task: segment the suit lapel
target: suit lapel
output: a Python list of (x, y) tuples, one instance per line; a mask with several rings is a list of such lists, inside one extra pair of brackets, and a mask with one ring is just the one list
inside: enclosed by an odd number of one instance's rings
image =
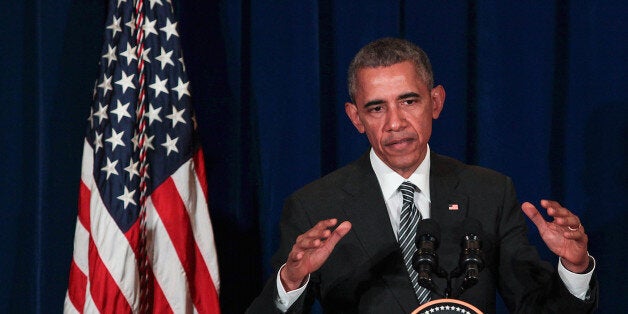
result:
[[(358, 167), (353, 178), (349, 179), (343, 189), (349, 194), (351, 205), (345, 213), (352, 223), (352, 230), (363, 248), (367, 253), (374, 269), (378, 269), (382, 278), (403, 310), (409, 313), (418, 306), (417, 300), (406, 274), (401, 258), (400, 248), (394, 235), (386, 207), (379, 184), (370, 164), (369, 153), (362, 156), (355, 165)], [(397, 268), (403, 270), (397, 272)], [(400, 277), (400, 273), (406, 275)]]
[(370, 259), (374, 259), (382, 254), (382, 250), (390, 250), (397, 244), (392, 228), (386, 207), (378, 181), (371, 167), (368, 153), (362, 156), (356, 164), (358, 168), (353, 178), (347, 181), (343, 189), (349, 196), (349, 209), (345, 212), (352, 224), (352, 230), (357, 237), (363, 248), (367, 253)]
[(460, 231), (460, 227), (468, 212), (468, 196), (458, 191), (459, 180), (458, 175), (459, 168), (457, 162), (448, 158), (432, 153), (431, 155), (430, 178), (431, 218), (435, 220), (439, 225), (441, 230), (441, 244), (439, 249), (440, 263), (445, 270), (450, 271), (457, 266), (457, 256), (453, 252), (459, 252)]
[(459, 180), (456, 174), (455, 164), (450, 164), (442, 156), (432, 153), (431, 158), (430, 182), (431, 214), (431, 218), (436, 219), (440, 226), (460, 224), (467, 214), (468, 196), (460, 193), (457, 190)]

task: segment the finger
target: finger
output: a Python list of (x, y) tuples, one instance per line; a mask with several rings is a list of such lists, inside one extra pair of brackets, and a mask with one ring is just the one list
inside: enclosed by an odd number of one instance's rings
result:
[(573, 229), (577, 228), (581, 223), (579, 218), (566, 208), (561, 205), (557, 201), (542, 200), (541, 203), (547, 210), (548, 214), (549, 215), (554, 218), (554, 222), (559, 225), (563, 227), (569, 227)]
[(320, 221), (311, 229), (307, 232), (306, 233), (308, 237), (311, 237), (319, 239), (323, 239), (323, 240), (330, 236), (331, 232), (330, 228), (334, 227), (337, 223), (337, 219), (336, 218), (333, 218), (329, 219)]
[(333, 227), (337, 223), (337, 219), (334, 218), (320, 221), (310, 229), (303, 234), (296, 238), (296, 242), (302, 249), (306, 249), (310, 248), (317, 247), (321, 244), (321, 241), (323, 241), (331, 235), (329, 228)]
[(334, 231), (328, 241), (337, 242), (348, 233), (351, 229), (351, 223), (348, 221), (343, 221)]
[(332, 233), (328, 239), (323, 243), (323, 249), (328, 253), (326, 254), (331, 254), (337, 244), (340, 240), (342, 238), (348, 233), (351, 228), (351, 224), (347, 221), (345, 221), (339, 225)]
[(294, 246), (293, 249), (293, 250), (289, 253), (286, 264), (292, 264), (300, 262), (305, 254), (304, 253), (302, 250), (295, 250)]
[(337, 219), (335, 218), (329, 218), (331, 219), (322, 220), (317, 223), (312, 229), (321, 230), (329, 229), (337, 224)]
[[(333, 233), (327, 229), (323, 230), (326, 234), (327, 241), (307, 235), (315, 234), (318, 232), (316, 226), (298, 237), (291, 251), (288, 256), (287, 264), (298, 265), (305, 255), (306, 250), (315, 249), (325, 244), (326, 248), (325, 249), (331, 252), (340, 239), (346, 235), (351, 230), (351, 222), (345, 221), (336, 228)], [(316, 225), (327, 225), (327, 222), (323, 221)]]
[(575, 231), (571, 229), (573, 229), (578, 230), (576, 229), (580, 228), (581, 223), (578, 217), (574, 215), (569, 215), (571, 216), (565, 217), (555, 218), (554, 222), (560, 226), (565, 227), (570, 229), (570, 231)]
[[(324, 240), (323, 238), (314, 234), (319, 232), (312, 232), (309, 231), (305, 234), (303, 234), (298, 237), (293, 247), (293, 251), (305, 251), (310, 249), (314, 249), (320, 247)], [(331, 233), (328, 229), (326, 233)], [(330, 235), (328, 234), (325, 238)]]
[(571, 236), (568, 238), (577, 237), (575, 236), (585, 235), (586, 237), (586, 233), (583, 226), (580, 224), (579, 223), (576, 227), (568, 226), (566, 232), (565, 230), (565, 234), (569, 234)]
[(545, 227), (546, 223), (545, 219), (544, 218), (539, 212), (535, 206), (528, 202), (524, 202), (521, 207), (523, 211), (526, 215), (536, 226), (539, 230), (543, 229)]
[(350, 222), (348, 221), (344, 221), (332, 232), (331, 236), (327, 239), (326, 244), (330, 246), (330, 249), (334, 249), (333, 248), (339, 241), (341, 239), (349, 232), (352, 226)]
[(542, 199), (541, 202), (540, 201), (542, 207), (547, 208), (551, 207), (555, 208), (562, 207), (559, 202), (552, 200)]
[(571, 215), (571, 213), (568, 209), (564, 207), (559, 203), (555, 201), (549, 200), (541, 200), (541, 206), (545, 208), (547, 211), (548, 215), (549, 215), (555, 218), (560, 217), (565, 217)]
[(576, 230), (572, 231), (568, 230), (563, 233), (563, 237), (567, 239), (572, 240), (583, 243), (585, 243), (588, 241), (588, 237), (584, 231), (584, 229), (581, 225), (580, 228)]
[(314, 228), (309, 230), (304, 234), (302, 236), (302, 240), (304, 240), (312, 242), (316, 240), (324, 240), (330, 236), (331, 234), (331, 230), (327, 229), (322, 229)]

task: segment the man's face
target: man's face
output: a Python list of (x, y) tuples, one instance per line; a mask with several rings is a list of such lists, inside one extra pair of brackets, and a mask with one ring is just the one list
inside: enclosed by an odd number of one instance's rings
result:
[(359, 70), (357, 74), (357, 89), (355, 93), (355, 104), (345, 103), (345, 110), (354, 125), (360, 133), (366, 133), (369, 141), (378, 157), (392, 169), (405, 178), (409, 177), (421, 163), (426, 154), (428, 141), (431, 135), (432, 125), (432, 119), (437, 119), (442, 109), (446, 93), (441, 85), (430, 90), (416, 73), (413, 63), (406, 61), (386, 67), (366, 68)]

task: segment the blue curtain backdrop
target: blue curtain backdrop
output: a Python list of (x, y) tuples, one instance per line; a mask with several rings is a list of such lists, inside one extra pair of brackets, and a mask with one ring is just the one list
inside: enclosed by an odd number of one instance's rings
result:
[[(627, 144), (628, 89), (628, 2), (618, 0), (598, 1), (330, 1), (203, 1), (183, 0), (175, 5), (205, 152), (210, 194), (210, 203), (222, 278), (221, 303), (225, 313), (240, 313), (257, 294), (270, 274), (269, 259), (278, 243), (278, 221), (284, 198), (295, 189), (360, 156), (369, 146), (344, 115), (346, 69), (352, 56), (367, 42), (383, 36), (405, 37), (421, 46), (431, 56), (437, 83), (444, 85), (448, 94), (441, 118), (435, 122), (431, 146), (434, 151), (503, 172), (513, 178), (521, 200), (557, 199), (580, 216), (590, 238), (590, 253), (596, 257), (601, 288), (600, 313), (628, 307), (624, 281), (628, 276), (626, 243), (628, 220), (625, 200), (628, 190)], [(0, 68), (1, 183), (0, 252), (0, 312), (40, 313), (61, 311), (72, 252), (83, 136), (101, 48), (106, 6), (102, 0), (29, 0), (4, 2), (2, 13)], [(554, 260), (532, 227), (530, 237), (547, 259)]]

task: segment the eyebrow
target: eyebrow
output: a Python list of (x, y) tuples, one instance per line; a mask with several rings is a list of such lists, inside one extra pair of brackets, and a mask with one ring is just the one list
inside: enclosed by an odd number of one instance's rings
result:
[[(407, 93), (402, 94), (396, 98), (398, 99), (396, 100), (402, 100), (410, 98), (420, 98), (422, 97), (418, 94), (414, 92), (409, 92)], [(376, 99), (365, 103), (364, 107), (367, 108), (371, 106), (376, 106), (385, 103), (384, 100), (378, 99)]]
[(403, 94), (397, 97), (397, 100), (401, 100), (411, 98), (420, 98), (422, 97), (418, 94), (414, 92), (410, 92)]
[(364, 107), (367, 108), (372, 106), (376, 106), (385, 103), (383, 100), (376, 99), (378, 100), (373, 100), (366, 103), (365, 103)]

